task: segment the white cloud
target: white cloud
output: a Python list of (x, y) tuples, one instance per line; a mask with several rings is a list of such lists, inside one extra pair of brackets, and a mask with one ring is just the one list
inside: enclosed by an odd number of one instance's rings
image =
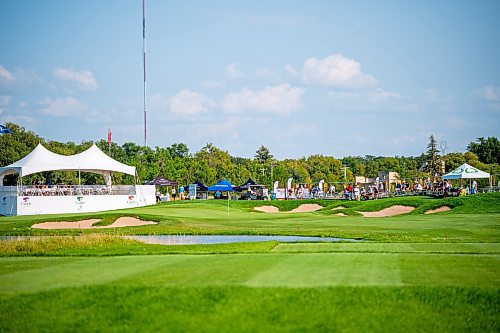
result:
[(81, 88), (89, 90), (98, 90), (98, 84), (92, 72), (88, 70), (76, 71), (72, 69), (64, 68), (56, 68), (54, 71), (54, 76), (61, 79), (74, 82), (78, 84)]
[(480, 96), (485, 99), (489, 101), (499, 101), (500, 99), (500, 87), (496, 86), (497, 87), (490, 85), (483, 87), (479, 92)]
[(6, 81), (10, 81), (11, 82), (15, 80), (14, 75), (10, 72), (4, 67), (1, 64), (0, 66), (0, 78)]
[(6, 109), (6, 108), (10, 103), (12, 99), (12, 97), (7, 95), (0, 95), (0, 116)]
[(274, 86), (267, 87), (260, 91), (256, 91), (246, 88), (236, 93), (229, 93), (222, 102), (222, 108), (228, 112), (236, 113), (247, 110), (273, 113), (280, 114), (287, 114), (300, 108), (301, 106), (301, 97), (305, 91), (301, 88), (292, 87), (288, 84), (283, 84)]
[(191, 91), (187, 89), (184, 89), (169, 99), (169, 105), (172, 112), (180, 114), (194, 115), (202, 113), (207, 112), (212, 108), (213, 104), (212, 100), (206, 96), (202, 94)]
[(47, 97), (42, 101), (38, 103), (47, 106), (41, 110), (42, 113), (49, 116), (62, 117), (66, 117), (80, 114), (85, 108), (85, 107), (81, 102), (76, 99), (72, 97), (60, 98), (54, 99)]
[(377, 81), (373, 76), (363, 73), (360, 64), (353, 59), (347, 58), (339, 54), (333, 54), (323, 59), (319, 59), (314, 57), (309, 58), (305, 61), (302, 69), (296, 70), (292, 65), (286, 65), (285, 68), (289, 74), (299, 77), (305, 84), (330, 86), (340, 88), (358, 88), (371, 87), (376, 85)]
[(238, 64), (236, 63), (232, 63), (227, 66), (225, 70), (225, 77), (228, 79), (235, 79), (240, 78), (245, 76), (244, 72), (243, 72), (238, 68)]
[(369, 98), (370, 101), (376, 103), (384, 103), (401, 97), (399, 94), (391, 92), (385, 91), (384, 89), (380, 88), (376, 88), (368, 94)]

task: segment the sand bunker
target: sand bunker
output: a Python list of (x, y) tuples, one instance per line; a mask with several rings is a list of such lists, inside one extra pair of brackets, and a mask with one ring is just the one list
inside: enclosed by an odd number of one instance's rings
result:
[(97, 222), (101, 220), (99, 219), (86, 219), (88, 220), (84, 220), (72, 222), (49, 222), (39, 223), (32, 225), (32, 228), (39, 229), (87, 229), (92, 228), (92, 225)]
[(451, 210), (451, 208), (447, 206), (444, 206), (434, 209), (429, 210), (424, 213), (425, 214), (430, 214), (442, 212), (449, 211)]
[(260, 207), (254, 207), (254, 210), (266, 213), (278, 213), (280, 209), (274, 206), (262, 206)]
[(99, 219), (90, 219), (72, 222), (48, 222), (40, 223), (32, 225), (32, 228), (41, 229), (87, 229), (110, 228), (126, 227), (135, 226), (141, 226), (146, 225), (157, 224), (157, 222), (151, 221), (143, 221), (137, 218), (133, 217), (120, 217), (112, 224), (108, 226), (93, 226), (93, 224), (101, 220)]
[(415, 209), (415, 207), (407, 206), (396, 205), (384, 209), (379, 211), (371, 212), (358, 212), (361, 214), (365, 217), (386, 217), (399, 215), (411, 212)]
[(339, 216), (345, 217), (348, 216), (347, 214), (343, 213), (338, 213), (334, 215)]
[(290, 211), (290, 213), (298, 213), (309, 212), (313, 212), (323, 208), (321, 205), (315, 204), (303, 204), (298, 207)]
[(332, 210), (346, 209), (344, 208), (347, 208), (343, 206), (340, 206), (332, 208)]
[(99, 228), (113, 228), (120, 227), (139, 226), (157, 224), (157, 222), (151, 221), (144, 221), (134, 217), (120, 217), (112, 224), (108, 226), (104, 226)]

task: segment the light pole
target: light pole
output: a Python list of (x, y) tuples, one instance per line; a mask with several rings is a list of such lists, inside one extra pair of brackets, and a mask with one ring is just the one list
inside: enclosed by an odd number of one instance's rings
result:
[(271, 185), (272, 187), (274, 183), (273, 174), (273, 162), (271, 162)]
[(346, 172), (349, 167), (347, 165), (343, 165), (341, 169), (343, 171), (344, 175), (344, 182), (345, 182), (347, 181)]

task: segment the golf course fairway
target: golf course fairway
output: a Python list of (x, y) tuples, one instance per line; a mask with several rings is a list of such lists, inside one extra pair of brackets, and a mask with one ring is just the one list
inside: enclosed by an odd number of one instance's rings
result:
[[(224, 202), (212, 201), (174, 202), (136, 209), (94, 214), (58, 216), (0, 217), (0, 234), (7, 236), (51, 236), (2, 240), (0, 244), (0, 332), (74, 331), (83, 332), (153, 332), (401, 332), (499, 332), (500, 325), (500, 194), (493, 193), (454, 199), (396, 198), (364, 202), (317, 201), (323, 208), (313, 213), (286, 213), (299, 206), (302, 202), (272, 202), (281, 212), (269, 214), (254, 211), (262, 202), (231, 202), (229, 212)], [(325, 236), (358, 239), (357, 243), (282, 243), (276, 242), (199, 245), (150, 245), (119, 236), (142, 234), (252, 234)], [(31, 229), (32, 224), (48, 221), (76, 221), (80, 219), (99, 218), (106, 226), (121, 216), (132, 216), (159, 224), (116, 229), (50, 230)], [(368, 218), (360, 216), (359, 211), (376, 211), (395, 205), (416, 207), (411, 213), (392, 217)], [(453, 209), (447, 212), (425, 215), (425, 211), (446, 205)], [(335, 216), (339, 210), (349, 216)]]

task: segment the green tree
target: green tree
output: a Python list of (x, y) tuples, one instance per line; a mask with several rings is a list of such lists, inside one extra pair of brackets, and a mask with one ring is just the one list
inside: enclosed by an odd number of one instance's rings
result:
[(172, 147), (167, 148), (169, 151), (171, 156), (174, 157), (183, 158), (187, 158), (189, 153), (189, 150), (187, 146), (183, 143), (175, 143), (170, 146)]
[(444, 156), (443, 155), (443, 160), (445, 163), (445, 170), (446, 172), (450, 172), (454, 170), (461, 165), (465, 163), (466, 163), (466, 159), (464, 155), (464, 154), (456, 152), (454, 153), (450, 153)]
[(209, 143), (194, 155), (198, 159), (207, 161), (206, 168), (207, 176), (210, 176), (205, 179), (206, 183), (212, 184), (223, 179), (226, 179), (233, 182), (236, 177), (237, 170), (232, 162), (231, 157), (227, 151), (223, 151)]
[(482, 163), (491, 164), (495, 163), (500, 164), (500, 141), (495, 137), (489, 137), (486, 139), (481, 137), (477, 139), (477, 142), (472, 142), (468, 144), (467, 150), (477, 155), (479, 159)]
[(439, 155), (439, 151), (437, 148), (437, 143), (432, 134), (429, 139), (430, 141), (428, 145), (428, 149), (426, 155), (426, 164), (423, 170), (432, 176), (442, 175), (442, 161)]
[(342, 165), (340, 161), (330, 156), (317, 155), (313, 155), (307, 158), (307, 169), (311, 178), (313, 182), (317, 182), (323, 179), (328, 183), (336, 182), (340, 181), (343, 176), (341, 170)]
[(263, 145), (261, 145), (258, 149), (255, 154), (255, 159), (260, 163), (266, 163), (272, 160), (274, 157), (270, 152), (268, 148)]

